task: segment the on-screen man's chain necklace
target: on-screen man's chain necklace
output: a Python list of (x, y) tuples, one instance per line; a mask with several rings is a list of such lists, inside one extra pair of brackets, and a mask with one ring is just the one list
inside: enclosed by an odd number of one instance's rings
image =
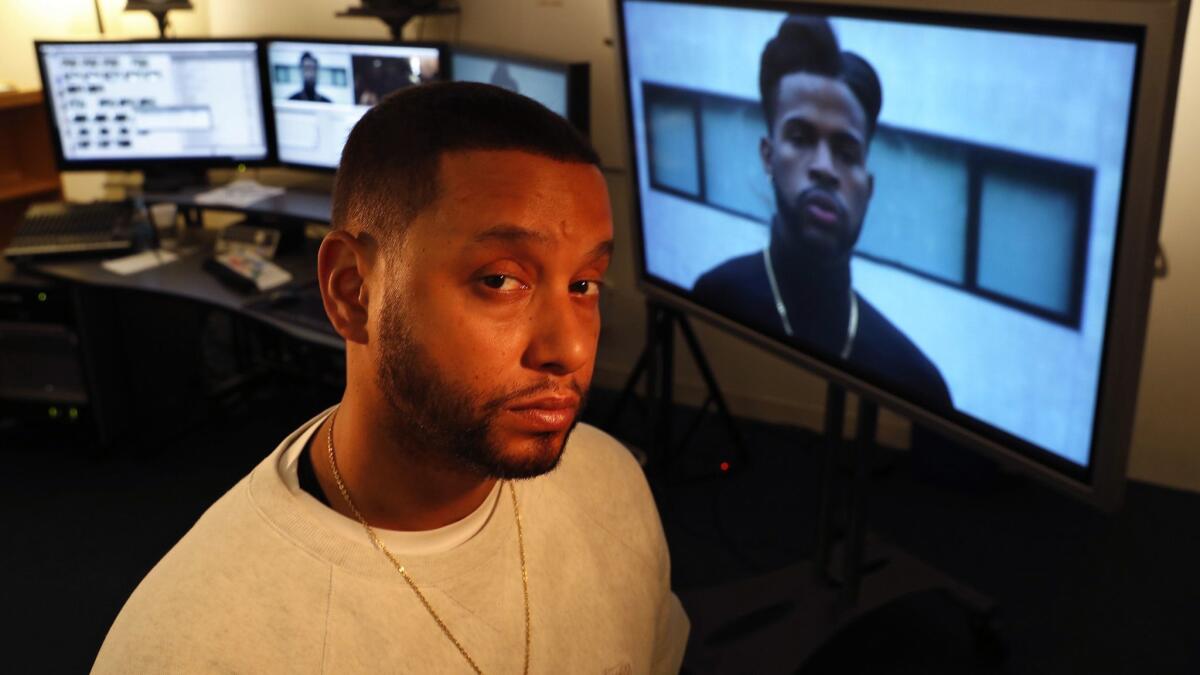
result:
[[(769, 285), (772, 292), (775, 307), (779, 316), (786, 335), (792, 337), (794, 333), (788, 315), (786, 306), (783, 301), (775, 276), (773, 264), (768, 245), (763, 251)], [(850, 311), (846, 333), (846, 339), (839, 354), (841, 359), (848, 359), (855, 343), (859, 318), (859, 310), (857, 296), (851, 287), (849, 294)]]
[[(337, 412), (336, 408), (331, 415), (327, 438), (328, 455), (333, 476), (338, 488), (350, 509), (364, 528), (373, 545), (384, 554), (404, 579), (441, 630), (463, 656), (475, 673), (482, 675), (482, 671), (435, 610), (404, 567), (385, 545), (354, 504), (338, 470), (334, 452), (333, 437), (333, 427)], [(511, 498), (517, 529), (524, 601), (524, 631), (525, 639), (524, 668), (523, 672), (528, 675), (529, 671), (531, 644), (531, 616), (528, 589), (528, 575), (523, 540), (522, 524), (517, 499), (511, 481), (505, 481)]]

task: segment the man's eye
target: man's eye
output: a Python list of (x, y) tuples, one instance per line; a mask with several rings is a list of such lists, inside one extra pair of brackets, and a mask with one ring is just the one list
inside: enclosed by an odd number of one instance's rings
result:
[(523, 288), (523, 284), (513, 277), (506, 275), (489, 275), (482, 278), (482, 283), (489, 288), (496, 290), (510, 291)]
[(794, 124), (787, 128), (785, 135), (786, 139), (790, 142), (797, 145), (810, 145), (814, 143), (814, 135), (813, 130), (806, 125), (800, 124)]
[(807, 146), (813, 144), (812, 136), (802, 131), (797, 131), (788, 135), (788, 140), (793, 144), (801, 146)]
[(860, 148), (853, 144), (846, 144), (838, 147), (838, 153), (842, 161), (848, 164), (856, 165), (862, 163), (863, 156)]
[(575, 294), (584, 295), (598, 295), (601, 287), (601, 283), (596, 281), (586, 280), (573, 282), (570, 286), (570, 291)]

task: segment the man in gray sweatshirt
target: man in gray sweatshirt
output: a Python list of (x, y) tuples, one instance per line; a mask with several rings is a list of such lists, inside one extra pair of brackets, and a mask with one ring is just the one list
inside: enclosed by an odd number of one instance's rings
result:
[(600, 326), (598, 294), (613, 249), (608, 193), (594, 152), (566, 121), (527, 98), (488, 85), (457, 83), (410, 87), (386, 99), (360, 119), (345, 145), (334, 191), (332, 229), (319, 250), (318, 275), (327, 315), (346, 344), (347, 386), (341, 402), (293, 432), (255, 469), (212, 506), (139, 585), (118, 616), (97, 657), (93, 672), (170, 672), (659, 673), (679, 670), (689, 622), (669, 587), (669, 559), (658, 515), (644, 476), (628, 452), (604, 432), (575, 422), (592, 376)]

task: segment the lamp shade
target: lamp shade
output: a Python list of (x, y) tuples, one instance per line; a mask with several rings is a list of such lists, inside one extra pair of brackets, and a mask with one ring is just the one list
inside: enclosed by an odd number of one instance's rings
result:
[(188, 10), (192, 10), (193, 6), (190, 0), (128, 0), (124, 11), (144, 10), (154, 12), (158, 10), (164, 11), (177, 9)]

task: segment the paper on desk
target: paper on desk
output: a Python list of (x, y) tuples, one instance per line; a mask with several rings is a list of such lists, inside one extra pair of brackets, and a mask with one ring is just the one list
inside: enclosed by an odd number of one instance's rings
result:
[(284, 194), (286, 190), (280, 187), (262, 185), (252, 180), (239, 180), (196, 195), (194, 199), (196, 203), (233, 206), (243, 208), (264, 199)]
[(124, 276), (134, 274), (175, 261), (179, 257), (174, 253), (160, 249), (146, 251), (118, 258), (106, 260), (101, 262), (103, 268), (113, 273)]

